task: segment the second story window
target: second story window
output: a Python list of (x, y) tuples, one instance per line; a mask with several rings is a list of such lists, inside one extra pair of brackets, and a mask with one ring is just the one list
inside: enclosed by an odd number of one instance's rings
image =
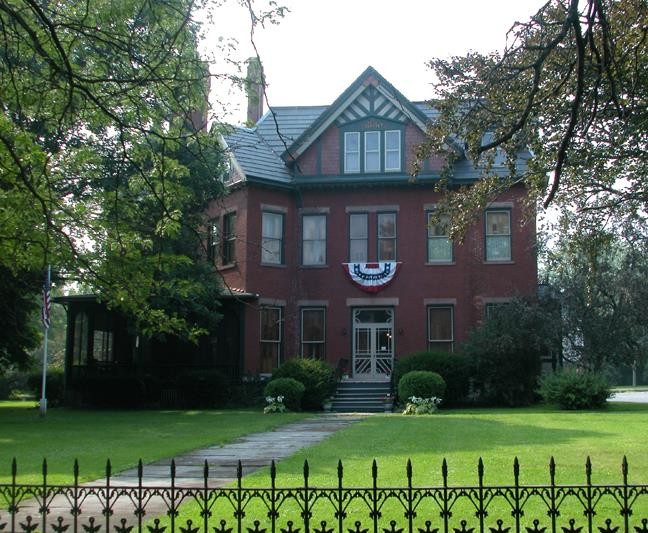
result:
[(485, 257), (486, 261), (510, 261), (512, 257), (511, 250), (511, 224), (510, 220), (511, 212), (506, 210), (488, 210), (485, 214)]
[(214, 219), (209, 222), (208, 228), (207, 243), (207, 259), (211, 262), (215, 262), (217, 258), (218, 254), (219, 238), (219, 234), (218, 219)]
[(427, 263), (451, 262), (453, 258), (452, 242), (448, 236), (448, 219), (447, 215), (441, 216), (439, 222), (432, 223), (433, 213), (427, 213)]
[(283, 237), (284, 215), (280, 213), (266, 212), (262, 212), (262, 239), (261, 262), (267, 264), (283, 264)]
[(232, 212), (224, 215), (223, 220), (223, 232), (222, 255), (222, 261), (224, 265), (235, 263), (235, 239), (236, 241), (235, 229), (236, 213)]
[(302, 218), (302, 265), (313, 266), (326, 264), (326, 215), (304, 215)]
[(360, 213), (358, 214), (351, 214), (349, 220), (350, 225), (349, 230), (349, 256), (350, 262), (367, 262), (368, 258), (368, 214), (364, 213)]
[(377, 233), (378, 237), (378, 261), (392, 261), (396, 260), (396, 213), (379, 213), (377, 216), (377, 221), (378, 229)]

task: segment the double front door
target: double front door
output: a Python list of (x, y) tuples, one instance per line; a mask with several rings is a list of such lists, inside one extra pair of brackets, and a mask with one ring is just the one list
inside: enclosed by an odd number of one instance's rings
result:
[(389, 380), (393, 369), (394, 347), (393, 343), (394, 323), (394, 311), (390, 308), (358, 308), (353, 310), (353, 379), (372, 381), (377, 380)]

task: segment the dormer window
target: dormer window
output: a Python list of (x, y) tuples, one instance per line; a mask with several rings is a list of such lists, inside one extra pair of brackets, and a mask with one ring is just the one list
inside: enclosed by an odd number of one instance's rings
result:
[(401, 130), (387, 130), (385, 131), (364, 131), (363, 133), (355, 131), (344, 133), (344, 153), (343, 170), (345, 174), (361, 173), (372, 174), (384, 172), (398, 172), (402, 170)]

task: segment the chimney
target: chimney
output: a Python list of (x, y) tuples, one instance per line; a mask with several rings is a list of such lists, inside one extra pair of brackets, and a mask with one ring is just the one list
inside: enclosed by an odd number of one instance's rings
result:
[(245, 86), (247, 97), (247, 125), (252, 126), (260, 119), (263, 114), (264, 86), (262, 67), (258, 57), (252, 57), (247, 60), (247, 74), (245, 82)]

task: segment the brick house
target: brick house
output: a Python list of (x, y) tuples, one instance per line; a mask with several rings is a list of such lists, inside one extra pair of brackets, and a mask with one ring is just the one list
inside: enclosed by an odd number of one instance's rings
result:
[[(411, 102), (370, 66), (331, 105), (306, 107), (275, 107), (260, 117), (259, 99), (252, 102), (252, 128), (236, 128), (223, 138), (231, 155), (231, 171), (225, 179), (229, 194), (211, 203), (207, 213), (209, 224), (208, 260), (213, 261), (230, 292), (247, 295), (240, 308), (242, 371), (252, 374), (268, 374), (285, 359), (302, 356), (322, 358), (357, 380), (388, 381), (395, 359), (426, 349), (453, 350), (479, 322), (490, 305), (535, 292), (537, 284), (534, 221), (524, 223), (521, 203), (526, 191), (522, 185), (515, 186), (491, 204), (460, 244), (449, 241), (442, 226), (432, 226), (428, 221), (440, 197), (433, 190), (444, 164), (444, 153), (426, 159), (416, 180), (409, 177), (414, 147), (424, 139), (425, 128), (436, 112), (425, 103)], [(460, 145), (448, 145), (457, 157), (451, 178), (453, 186), (468, 185), (479, 179), (479, 171), (467, 160)]]

